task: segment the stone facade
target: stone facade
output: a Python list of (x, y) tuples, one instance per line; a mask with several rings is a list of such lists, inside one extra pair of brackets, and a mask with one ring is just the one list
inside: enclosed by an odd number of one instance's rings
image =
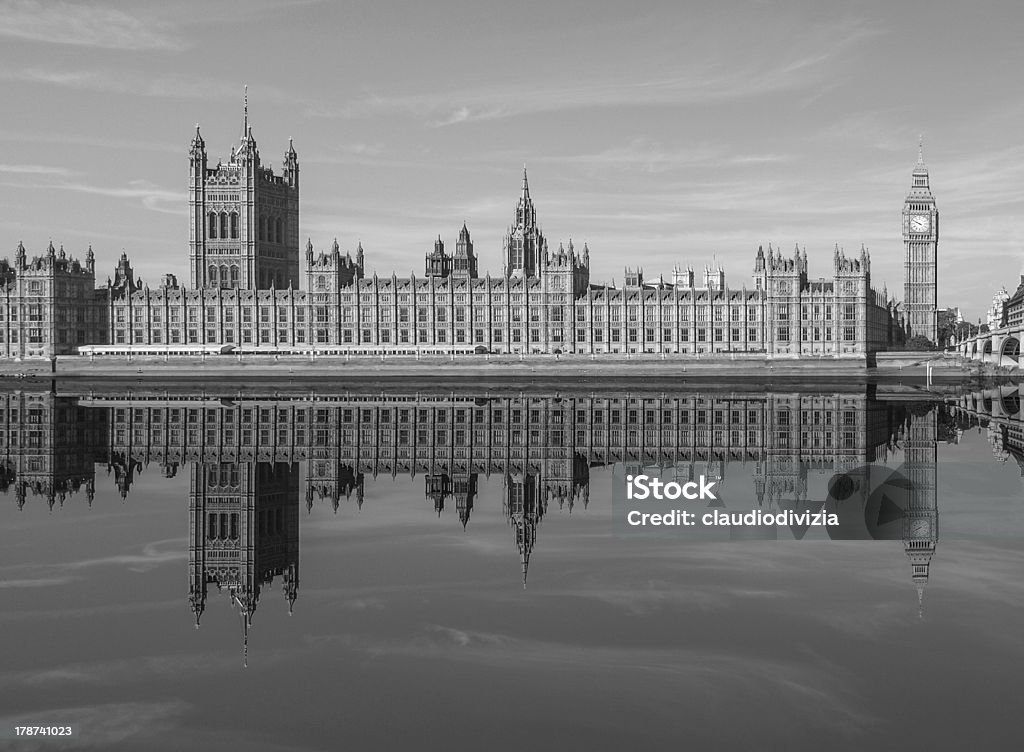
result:
[(56, 250), (51, 242), (43, 255), (29, 259), (24, 244), (18, 244), (13, 265), (6, 259), (0, 260), (0, 356), (16, 359), (25, 358), (47, 358), (63, 354), (74, 354), (78, 345), (107, 342), (108, 326), (106, 316), (107, 291), (95, 289), (94, 255), (90, 246), (84, 264), (68, 256), (63, 248)]
[(424, 276), (367, 276), (363, 248), (343, 255), (337, 243), (317, 254), (308, 241), (305, 254), (305, 289), (300, 289), (298, 234), (298, 160), (290, 145), (280, 177), (261, 165), (257, 145), (246, 121), (242, 141), (227, 163), (208, 168), (205, 143), (197, 130), (190, 149), (190, 287), (180, 286), (172, 274), (152, 289), (137, 278), (125, 254), (105, 288), (95, 291), (92, 251), (84, 267), (53, 252), (28, 264), (20, 247), (17, 265), (0, 267), (8, 291), (4, 325), (18, 324), (4, 339), (4, 354), (31, 357), (73, 353), (79, 344), (109, 345), (108, 352), (140, 355), (211, 346), (243, 354), (519, 354), (587, 355), (756, 353), (769, 357), (860, 358), (903, 342), (903, 324), (897, 303), (872, 287), (870, 254), (863, 248), (849, 256), (836, 246), (828, 275), (811, 278), (805, 249), (786, 256), (772, 247), (756, 249), (751, 281), (732, 288), (721, 270), (706, 269), (703, 280), (677, 267), (671, 279), (645, 279), (642, 268), (627, 268), (622, 286), (591, 281), (589, 247), (577, 248), (571, 240), (552, 251), (539, 227), (524, 168), (521, 194), (504, 241), (502, 275), (481, 274), (468, 227), (463, 224), (452, 256), (440, 236), (425, 259)]
[(196, 288), (279, 288), (298, 287), (300, 281), (299, 258), (299, 168), (297, 154), (291, 141), (284, 155), (282, 172), (279, 176), (261, 163), (259, 152), (246, 116), (241, 143), (232, 149), (228, 161), (209, 168), (205, 143), (198, 126), (190, 148), (189, 217), (189, 248), (191, 287)]

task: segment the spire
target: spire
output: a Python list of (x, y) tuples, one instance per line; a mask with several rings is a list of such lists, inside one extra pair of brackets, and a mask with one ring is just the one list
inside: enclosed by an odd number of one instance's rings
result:
[(199, 153), (205, 151), (205, 143), (201, 135), (199, 122), (196, 122), (195, 133), (191, 145), (191, 151), (194, 153)]
[(247, 615), (243, 612), (242, 618), (243, 624), (243, 668), (247, 668), (248, 664), (247, 662), (248, 654), (248, 636), (250, 621)]
[(523, 176), (522, 195), (525, 201), (529, 199), (529, 193), (527, 173), (527, 167), (524, 161), (523, 172)]
[(248, 105), (247, 84), (244, 85), (243, 102), (243, 140), (246, 138), (249, 132), (248, 117)]
[(248, 645), (249, 627), (251, 626), (252, 614), (254, 606), (248, 596), (244, 601), (236, 591), (231, 594), (232, 605), (237, 605), (242, 622), (243, 636), (243, 667), (247, 669)]
[(930, 187), (929, 172), (923, 157), (923, 137), (919, 137), (919, 149), (917, 162), (912, 173), (912, 187), (909, 195), (918, 200), (922, 198), (930, 198)]

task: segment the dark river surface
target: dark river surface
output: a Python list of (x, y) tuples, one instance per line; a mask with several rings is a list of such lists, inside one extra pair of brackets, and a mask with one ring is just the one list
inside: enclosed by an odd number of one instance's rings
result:
[[(1016, 748), (1024, 655), (1024, 428), (1016, 388), (949, 396), (863, 385), (768, 390), (749, 386), (682, 386), (676, 391), (486, 387), (450, 391), (417, 384), (359, 391), (293, 387), (142, 387), (86, 391), (28, 384), (0, 393), (0, 743), (13, 749), (240, 750), (398, 749), (442, 750), (605, 749), (991, 750)], [(703, 476), (716, 498), (658, 503), (625, 499), (625, 478), (642, 474), (680, 483)], [(693, 511), (695, 525), (630, 526), (630, 511)], [(751, 512), (786, 517), (781, 524), (704, 524), (715, 516)], [(17, 726), (71, 727), (71, 737), (16, 737)]]

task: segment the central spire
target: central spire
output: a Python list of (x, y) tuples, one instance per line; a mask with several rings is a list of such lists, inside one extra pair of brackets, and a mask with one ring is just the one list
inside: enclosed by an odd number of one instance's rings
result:
[(527, 166), (524, 161), (523, 172), (522, 195), (523, 199), (529, 199), (529, 193), (527, 173)]
[(243, 102), (243, 131), (242, 135), (243, 141), (248, 134), (248, 105), (247, 84), (244, 85)]

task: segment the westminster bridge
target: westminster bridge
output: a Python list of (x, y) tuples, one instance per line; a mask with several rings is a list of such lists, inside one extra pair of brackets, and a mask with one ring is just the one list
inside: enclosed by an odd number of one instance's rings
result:
[(1009, 368), (1015, 368), (1019, 367), (1021, 343), (1024, 338), (1024, 325), (1003, 327), (985, 332), (980, 332), (957, 343), (953, 349), (960, 355), (968, 359), (992, 364)]

